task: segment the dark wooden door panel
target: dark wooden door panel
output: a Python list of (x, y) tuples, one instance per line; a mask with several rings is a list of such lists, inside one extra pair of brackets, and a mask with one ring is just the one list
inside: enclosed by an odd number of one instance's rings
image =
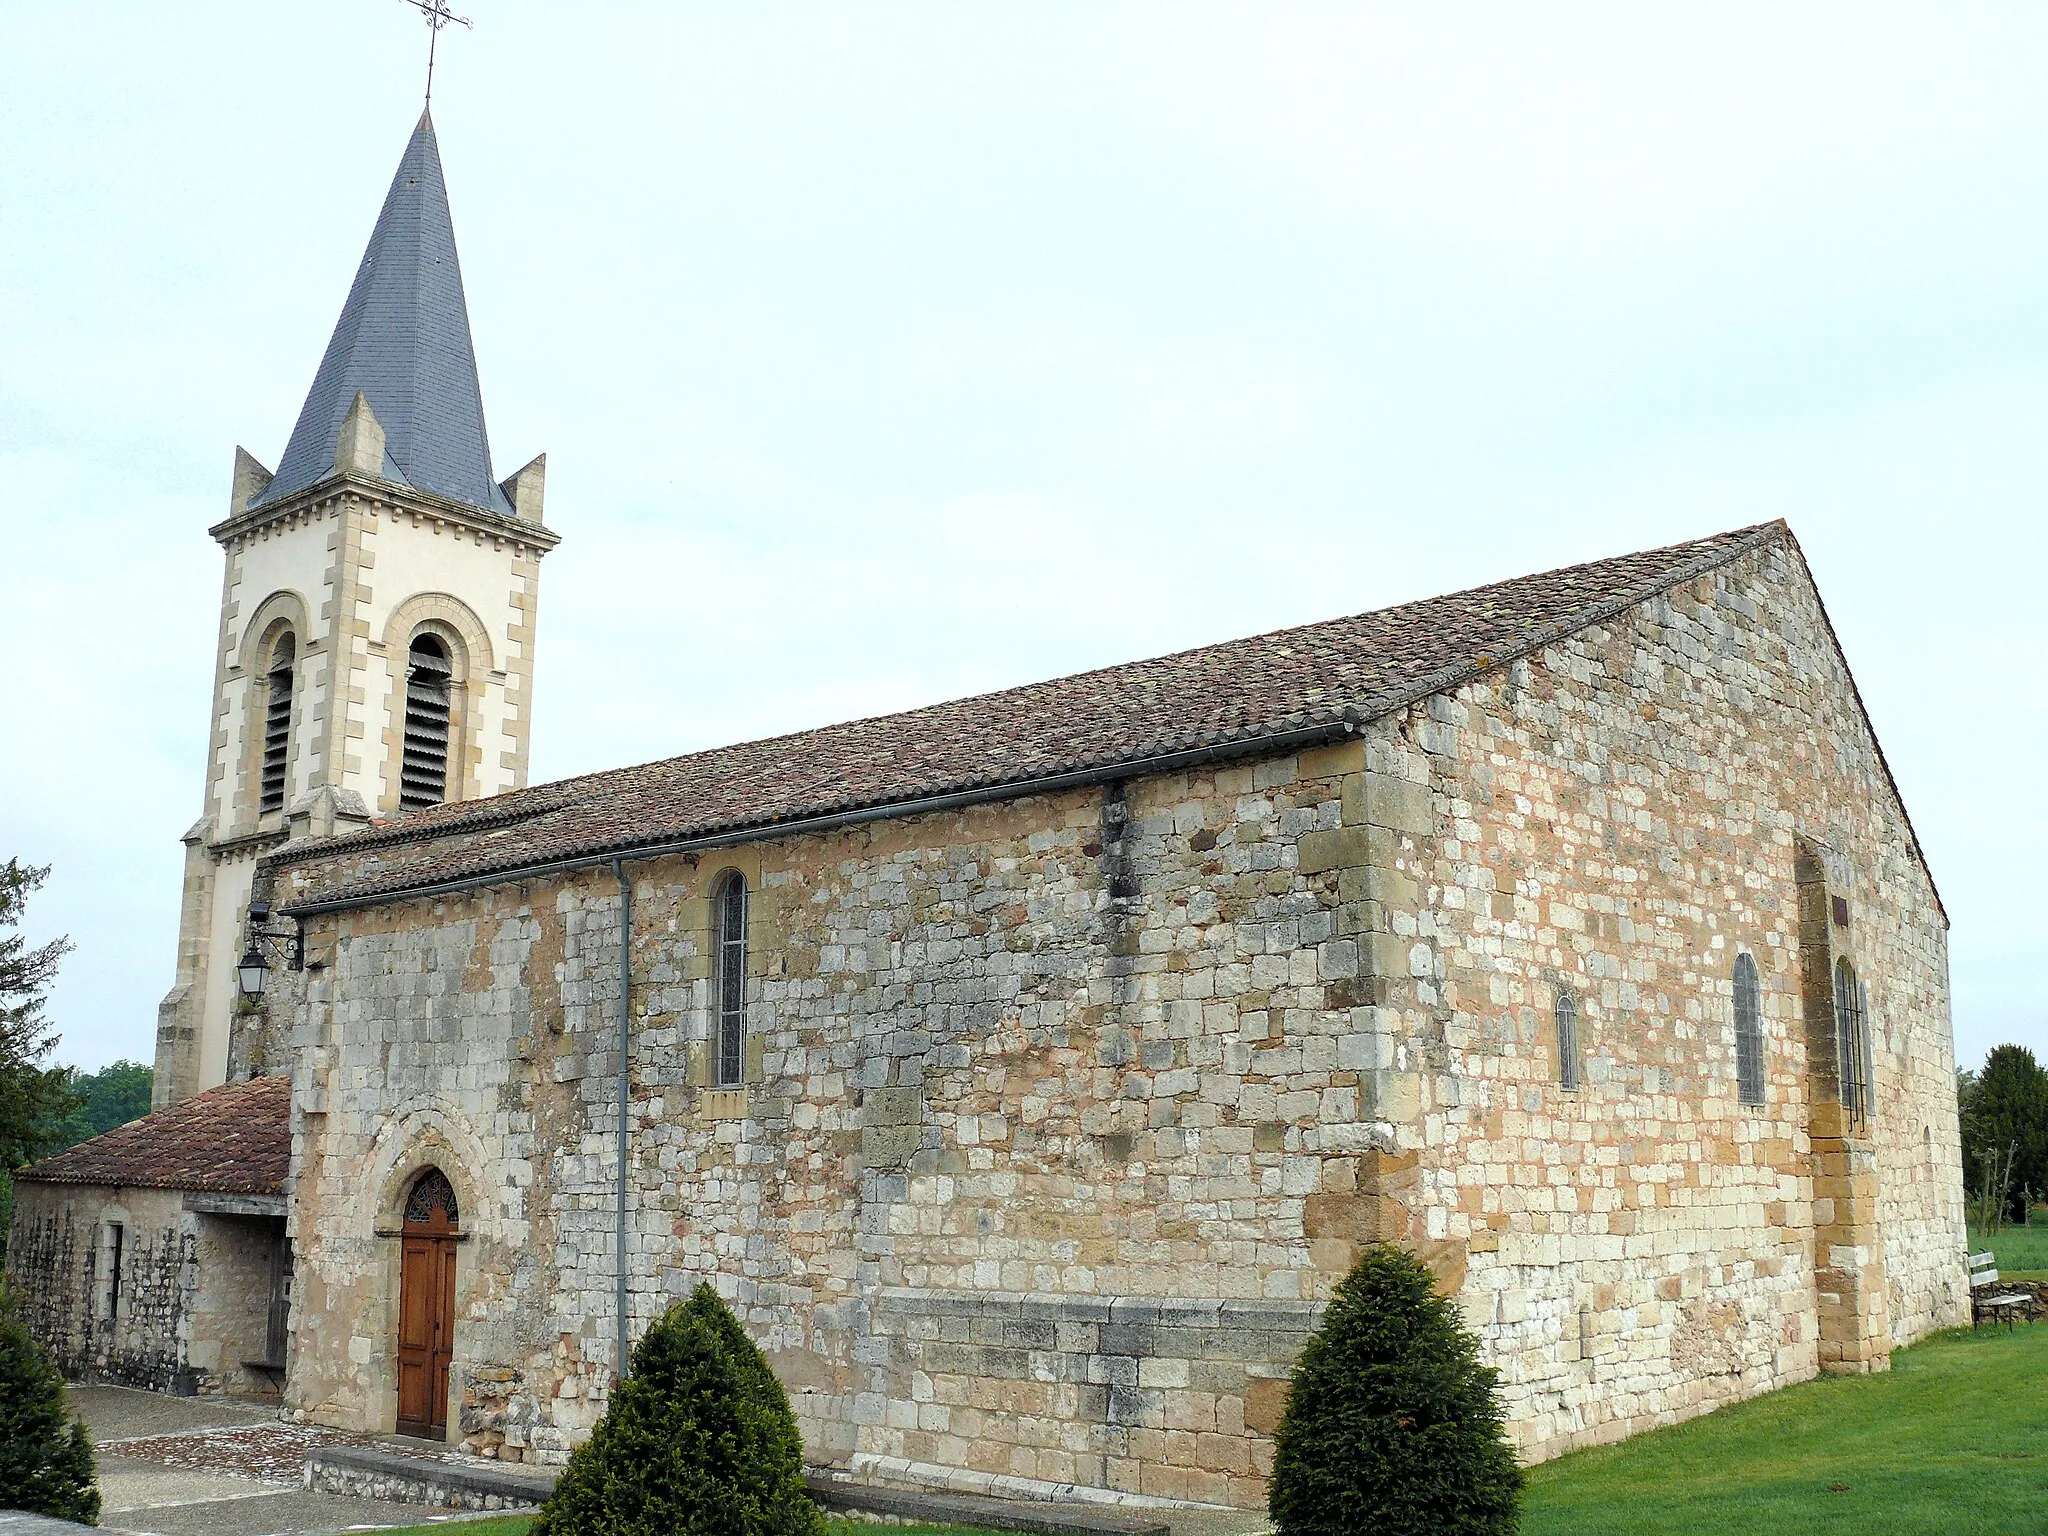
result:
[(403, 1251), (399, 1342), (402, 1353), (429, 1350), (432, 1344), (433, 1267), (436, 1246), (431, 1240), (405, 1239)]
[(443, 1239), (438, 1242), (438, 1290), (432, 1354), (433, 1428), (438, 1437), (445, 1438), (447, 1427), (447, 1410), (455, 1299), (456, 1245), (452, 1240)]
[(399, 1317), (399, 1432), (433, 1438), (446, 1438), (457, 1244), (450, 1237), (406, 1237), (403, 1241)]

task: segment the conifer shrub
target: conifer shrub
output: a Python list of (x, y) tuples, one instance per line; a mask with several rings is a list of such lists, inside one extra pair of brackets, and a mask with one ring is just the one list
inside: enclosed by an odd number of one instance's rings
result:
[(0, 1510), (18, 1510), (91, 1525), (96, 1525), (101, 1505), (91, 1447), (84, 1426), (65, 1409), (59, 1372), (16, 1315), (11, 1300), (0, 1291)]
[(1522, 1474), (1507, 1439), (1493, 1370), (1479, 1363), (1477, 1340), (1464, 1326), (1454, 1302), (1435, 1294), (1431, 1272), (1417, 1258), (1389, 1244), (1368, 1247), (1336, 1291), (1323, 1320), (1303, 1350), (1277, 1437), (1268, 1506), (1279, 1536), (1508, 1536), (1518, 1528)]
[(671, 1305), (632, 1351), (630, 1375), (620, 1383), (589, 1441), (574, 1452), (529, 1536), (825, 1536), (825, 1521), (804, 1486), (801, 1438), (785, 1393), (759, 1350), (708, 1284), (700, 1284), (688, 1299)]

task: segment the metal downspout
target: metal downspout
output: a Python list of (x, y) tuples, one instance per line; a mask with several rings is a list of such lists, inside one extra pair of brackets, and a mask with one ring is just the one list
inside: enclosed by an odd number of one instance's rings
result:
[(630, 1060), (631, 1031), (630, 1022), (632, 892), (622, 859), (615, 858), (611, 865), (620, 890), (618, 1046), (618, 1095), (616, 1216), (615, 1237), (617, 1327), (616, 1375), (623, 1382), (628, 1371), (627, 1242)]

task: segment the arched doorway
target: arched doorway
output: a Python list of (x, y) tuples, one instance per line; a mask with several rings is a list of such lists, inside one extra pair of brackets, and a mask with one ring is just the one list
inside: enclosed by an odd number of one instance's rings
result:
[(404, 1207), (399, 1317), (399, 1380), (398, 1433), (440, 1440), (446, 1440), (450, 1361), (452, 1350), (457, 1235), (459, 1218), (455, 1194), (444, 1173), (429, 1167), (413, 1182)]

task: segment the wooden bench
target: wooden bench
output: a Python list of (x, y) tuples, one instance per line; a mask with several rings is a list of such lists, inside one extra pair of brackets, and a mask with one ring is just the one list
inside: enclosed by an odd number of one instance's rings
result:
[(2033, 1297), (2026, 1292), (2002, 1291), (1994, 1254), (1986, 1252), (1967, 1255), (1971, 1294), (1973, 1331), (1982, 1319), (1989, 1317), (1995, 1322), (2002, 1315), (2011, 1330), (2015, 1314), (2025, 1308), (2031, 1324), (2033, 1317)]

